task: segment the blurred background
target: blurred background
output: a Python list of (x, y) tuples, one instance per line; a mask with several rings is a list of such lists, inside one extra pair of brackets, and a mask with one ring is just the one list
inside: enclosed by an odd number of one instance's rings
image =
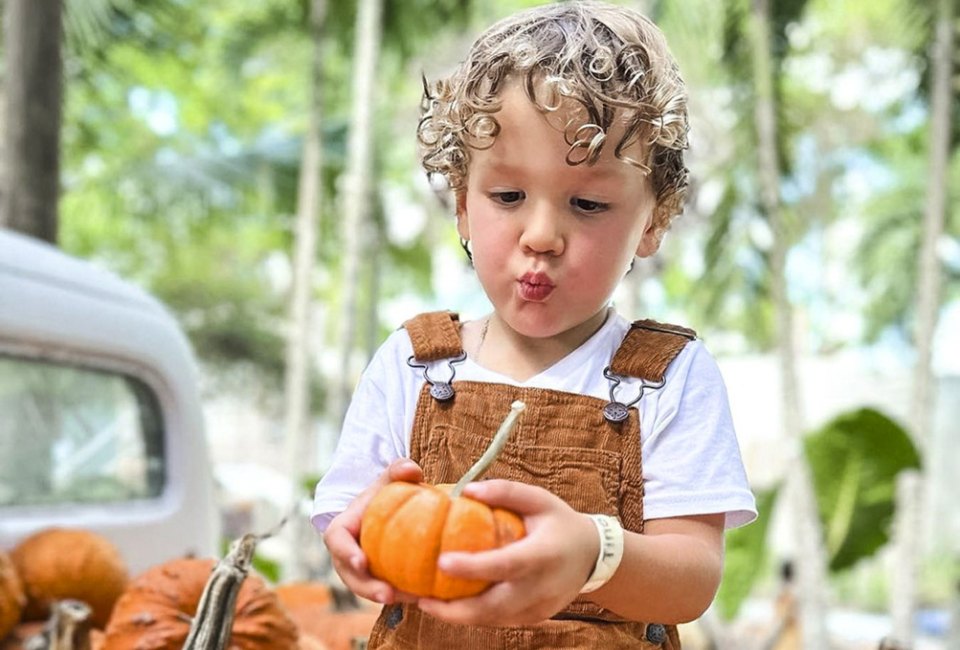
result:
[[(717, 603), (700, 622), (683, 627), (689, 647), (796, 647), (799, 627), (805, 648), (899, 647), (960, 648), (960, 478), (960, 205), (958, 1), (949, 0), (633, 0), (664, 31), (689, 84), (691, 198), (656, 256), (635, 266), (614, 298), (623, 314), (685, 324), (697, 329), (723, 370), (747, 469), (762, 511), (759, 522), (728, 535), (727, 570)], [(305, 505), (336, 444), (340, 421), (360, 371), (385, 336), (418, 311), (451, 308), (470, 320), (490, 309), (455, 236), (452, 202), (420, 172), (414, 143), (422, 81), (449, 73), (478, 32), (495, 20), (539, 1), (515, 0), (8, 0), (4, 1), (0, 222), (132, 280), (165, 302), (189, 336), (199, 362), (205, 422), (226, 533), (268, 528), (296, 497)], [(319, 538), (301, 530), (302, 541), (272, 548), (284, 575), (318, 577), (328, 570)]]

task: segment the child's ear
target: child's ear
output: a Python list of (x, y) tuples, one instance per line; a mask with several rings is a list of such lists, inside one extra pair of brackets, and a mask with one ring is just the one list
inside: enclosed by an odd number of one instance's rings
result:
[(469, 241), (470, 237), (469, 232), (469, 226), (466, 209), (466, 191), (460, 191), (456, 193), (456, 212), (457, 230), (460, 237), (465, 240)]
[(661, 240), (661, 234), (655, 226), (657, 220), (657, 209), (655, 209), (653, 217), (649, 220), (636, 250), (636, 256), (643, 258), (650, 257), (658, 250)]

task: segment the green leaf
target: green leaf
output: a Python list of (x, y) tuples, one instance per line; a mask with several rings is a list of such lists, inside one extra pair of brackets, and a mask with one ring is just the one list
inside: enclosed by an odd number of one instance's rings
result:
[(729, 621), (736, 616), (743, 602), (749, 595), (766, 564), (766, 537), (774, 506), (780, 489), (779, 485), (770, 489), (758, 492), (756, 498), (759, 516), (757, 520), (751, 524), (728, 532), (725, 537), (725, 553), (723, 578), (715, 602), (721, 617)]
[(832, 571), (842, 570), (871, 555), (887, 542), (895, 508), (896, 478), (901, 471), (920, 467), (920, 456), (907, 431), (883, 413), (870, 408), (864, 408), (840, 415), (806, 438), (805, 449), (812, 476)]

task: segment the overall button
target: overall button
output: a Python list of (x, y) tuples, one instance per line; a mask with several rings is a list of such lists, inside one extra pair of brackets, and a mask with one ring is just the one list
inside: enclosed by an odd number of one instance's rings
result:
[(403, 618), (403, 610), (402, 605), (396, 605), (388, 612), (386, 620), (386, 625), (388, 629), (394, 629), (399, 625)]
[(648, 624), (646, 628), (645, 637), (647, 641), (656, 644), (662, 644), (667, 638), (665, 627), (661, 624)]

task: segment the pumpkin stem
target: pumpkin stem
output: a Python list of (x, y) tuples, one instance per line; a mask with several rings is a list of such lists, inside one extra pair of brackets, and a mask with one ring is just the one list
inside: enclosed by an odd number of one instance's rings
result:
[(471, 467), (457, 483), (450, 493), (453, 498), (460, 497), (466, 485), (480, 477), (496, 459), (512, 433), (519, 415), (525, 408), (525, 402), (518, 400), (512, 403), (511, 410), (503, 421), (488, 447), (477, 462)]
[(330, 585), (330, 592), (333, 604), (333, 610), (338, 613), (341, 612), (357, 610), (361, 608), (360, 602), (356, 595), (348, 589), (339, 585)]
[(71, 599), (56, 601), (51, 607), (51, 613), (41, 633), (27, 639), (24, 645), (25, 650), (90, 650), (90, 616), (92, 611), (89, 605), (82, 601)]
[(183, 650), (224, 650), (228, 646), (234, 618), (236, 601), (240, 588), (250, 569), (257, 543), (267, 535), (245, 534), (233, 543), (228, 554), (216, 564), (203, 592), (187, 638), (183, 646)]

